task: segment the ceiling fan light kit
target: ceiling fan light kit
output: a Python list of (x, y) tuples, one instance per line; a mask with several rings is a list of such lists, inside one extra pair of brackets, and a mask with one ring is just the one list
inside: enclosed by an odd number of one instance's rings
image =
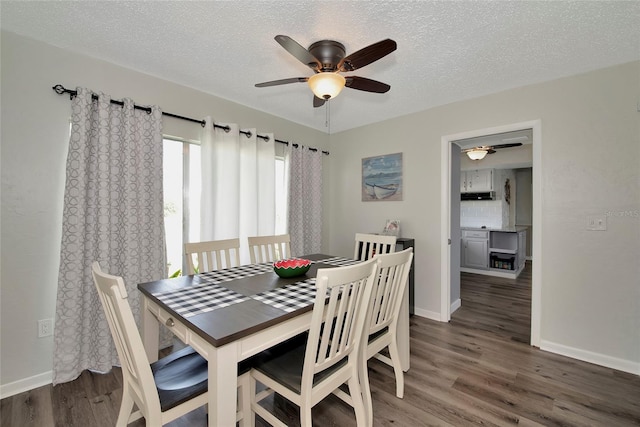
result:
[(319, 107), (324, 105), (325, 101), (338, 95), (345, 86), (352, 89), (375, 93), (385, 93), (390, 90), (390, 85), (374, 80), (357, 76), (343, 76), (338, 73), (354, 71), (380, 59), (397, 49), (397, 43), (389, 38), (370, 45), (349, 55), (345, 56), (345, 48), (343, 44), (332, 40), (321, 40), (314, 43), (307, 49), (288, 36), (278, 35), (274, 38), (281, 46), (302, 63), (313, 70), (315, 74), (310, 77), (296, 77), (265, 82), (256, 84), (255, 87), (265, 87), (302, 82), (307, 82), (314, 94), (313, 107)]
[(308, 84), (316, 97), (327, 100), (333, 98), (339, 94), (345, 86), (346, 80), (342, 75), (330, 72), (322, 72), (309, 77)]
[(488, 153), (488, 150), (478, 149), (472, 149), (466, 153), (468, 157), (472, 160), (480, 160), (484, 158)]

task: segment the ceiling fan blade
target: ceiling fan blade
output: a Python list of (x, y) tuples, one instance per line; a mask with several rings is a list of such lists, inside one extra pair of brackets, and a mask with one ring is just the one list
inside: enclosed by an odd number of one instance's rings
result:
[(255, 87), (266, 87), (287, 84), (301, 82), (307, 82), (308, 78), (306, 77), (297, 77), (295, 78), (291, 78), (271, 81), (255, 84)]
[(345, 86), (350, 88), (369, 92), (380, 93), (385, 93), (390, 90), (390, 85), (374, 80), (362, 77), (354, 76), (345, 77), (346, 81)]
[(314, 96), (313, 101), (313, 107), (315, 107), (315, 108), (323, 106), (325, 103), (325, 99), (320, 98), (316, 96)]
[(488, 154), (492, 154), (496, 152), (496, 151), (491, 148), (488, 150), (487, 151)]
[(511, 143), (507, 144), (504, 144), (492, 145), (491, 148), (494, 149), (508, 148), (522, 145), (522, 143)]
[(294, 40), (286, 35), (278, 35), (274, 38), (280, 45), (292, 55), (304, 64), (317, 71), (322, 68), (322, 65), (318, 59), (314, 56), (306, 49)]
[(339, 71), (345, 72), (354, 71), (380, 59), (383, 57), (396, 50), (397, 46), (396, 42), (390, 39), (386, 39), (368, 46), (347, 56), (341, 60), (337, 67)]

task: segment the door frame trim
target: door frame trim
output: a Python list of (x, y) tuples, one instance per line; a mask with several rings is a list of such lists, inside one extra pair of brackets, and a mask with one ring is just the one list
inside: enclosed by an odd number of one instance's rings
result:
[(451, 201), (451, 156), (452, 142), (457, 140), (532, 128), (533, 159), (532, 166), (532, 248), (533, 263), (532, 268), (531, 332), (531, 345), (539, 348), (541, 340), (542, 288), (541, 284), (543, 259), (542, 254), (542, 213), (543, 209), (542, 200), (542, 152), (541, 119), (528, 121), (446, 135), (441, 137), (441, 282), (440, 321), (447, 322), (451, 319), (450, 290), (451, 280), (450, 271), (451, 255), (448, 240), (451, 235), (450, 213)]

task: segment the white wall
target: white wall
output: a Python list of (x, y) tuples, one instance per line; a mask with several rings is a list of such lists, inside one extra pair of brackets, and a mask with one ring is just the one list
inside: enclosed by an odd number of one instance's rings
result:
[[(402, 234), (416, 239), (416, 313), (439, 319), (441, 276), (440, 248), (442, 239), (440, 223), (441, 165), (441, 136), (540, 119), (542, 124), (542, 162), (534, 173), (542, 174), (542, 238), (542, 303), (541, 335), (543, 348), (625, 370), (640, 373), (640, 181), (640, 117), (636, 105), (640, 97), (640, 61), (593, 72), (520, 88), (440, 107), (337, 134), (331, 136), (332, 170), (331, 253), (349, 255), (354, 232), (379, 229), (385, 218), (398, 218), (402, 223)], [(404, 165), (404, 200), (400, 202), (360, 202), (361, 158), (403, 151)], [(609, 213), (607, 232), (586, 231), (586, 216)]]
[[(326, 134), (192, 89), (11, 34), (2, 31), (1, 47), (2, 75), (1, 87), (2, 93), (1, 163), (2, 179), (1, 270), (0, 381), (2, 395), (25, 386), (49, 382), (52, 362), (52, 337), (37, 339), (37, 319), (54, 318), (61, 228), (61, 222), (70, 111), (69, 96), (58, 96), (50, 87), (59, 83), (69, 88), (83, 86), (110, 94), (114, 98), (130, 97), (139, 104), (157, 104), (165, 111), (198, 119), (210, 114), (216, 122), (232, 122), (264, 132), (273, 131), (277, 138), (327, 150), (328, 144)], [(164, 133), (197, 139), (200, 125), (166, 117), (164, 121)], [(329, 227), (326, 223), (324, 241), (328, 241)], [(330, 210), (328, 199), (324, 208)]]

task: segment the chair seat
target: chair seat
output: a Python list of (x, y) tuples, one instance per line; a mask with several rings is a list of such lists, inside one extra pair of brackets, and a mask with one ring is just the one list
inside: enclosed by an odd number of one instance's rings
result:
[(201, 356), (191, 347), (186, 347), (163, 358), (151, 364), (151, 368), (157, 387), (161, 408), (163, 412), (168, 410), (186, 401), (207, 391), (208, 385), (207, 379), (208, 375), (208, 368), (207, 361)]
[[(296, 393), (301, 393), (301, 385), (304, 360), (308, 337), (308, 333), (302, 333), (264, 352), (260, 360), (254, 363), (253, 368), (270, 378), (275, 380)], [(347, 358), (345, 358), (331, 367), (322, 371), (314, 376), (314, 386), (320, 383), (338, 369), (346, 364)]]
[[(191, 347), (187, 346), (151, 364), (151, 368), (158, 392), (161, 408), (163, 412), (206, 392), (208, 387), (208, 362)], [(238, 376), (249, 372), (255, 359), (251, 358), (238, 364)]]

